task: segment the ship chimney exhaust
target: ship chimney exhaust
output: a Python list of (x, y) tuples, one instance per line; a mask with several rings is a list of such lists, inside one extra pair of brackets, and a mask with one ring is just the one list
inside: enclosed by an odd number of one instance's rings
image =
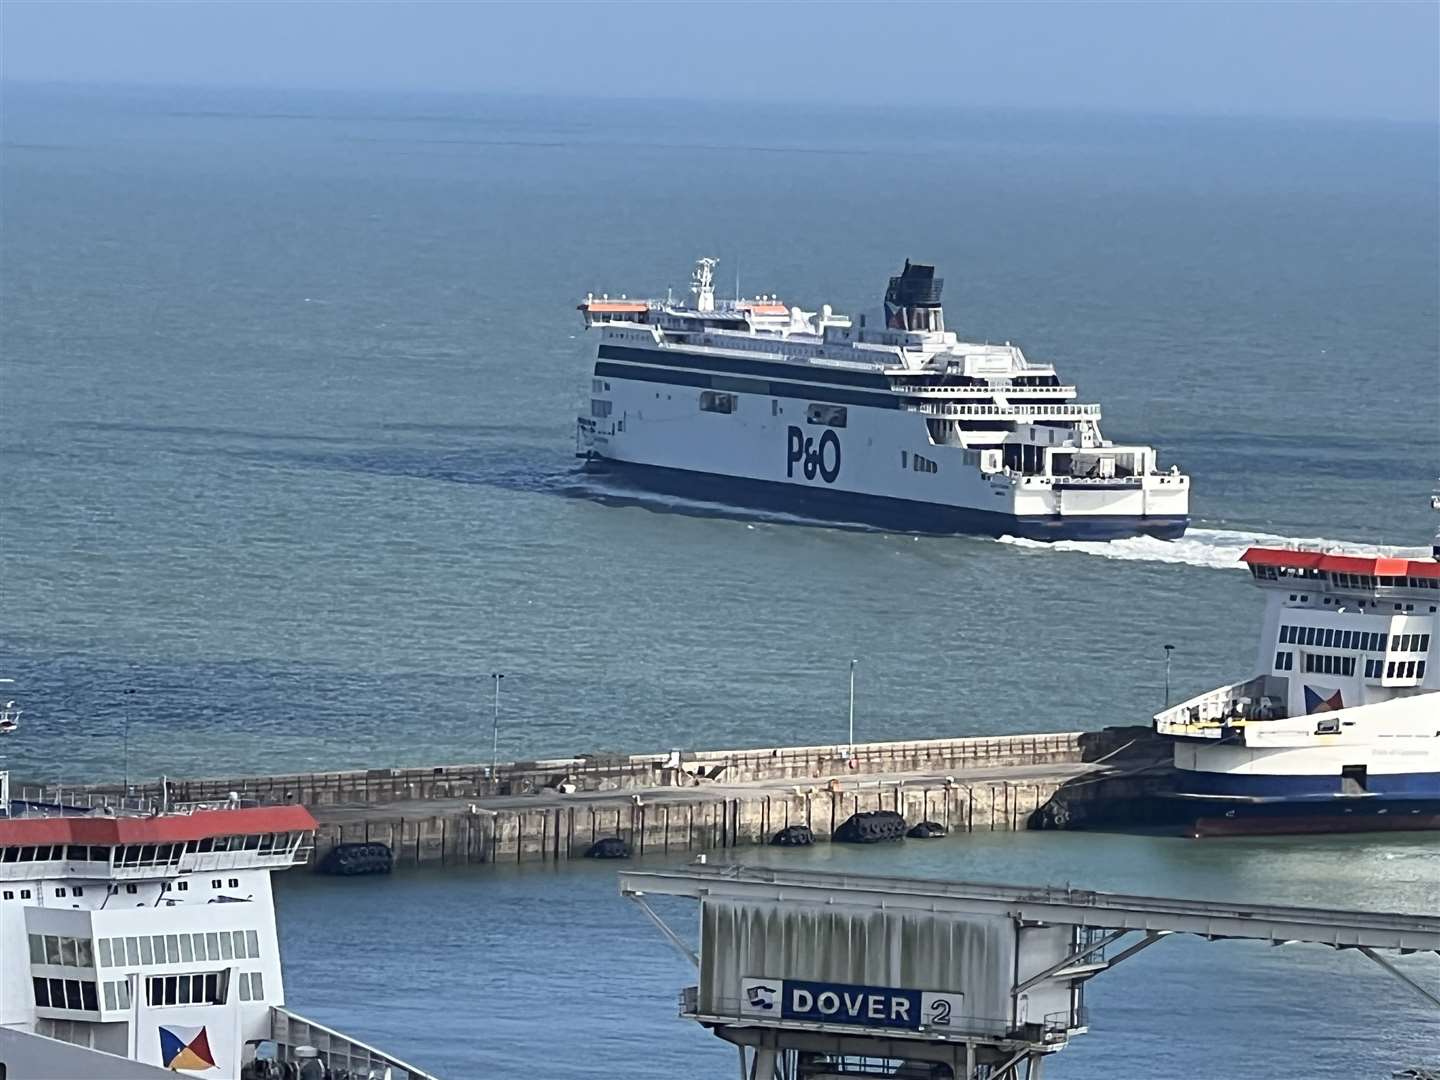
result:
[(914, 331), (944, 331), (942, 300), (943, 279), (936, 277), (934, 265), (913, 264), (907, 259), (901, 274), (890, 279), (885, 299), (886, 326), (891, 329)]

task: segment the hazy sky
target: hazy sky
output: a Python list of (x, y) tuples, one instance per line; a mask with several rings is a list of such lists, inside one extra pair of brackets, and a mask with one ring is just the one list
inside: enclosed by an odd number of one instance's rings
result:
[(0, 0), (0, 54), (6, 78), (21, 81), (160, 83), (497, 91), (562, 95), (812, 101), (1077, 108), (1234, 114), (1366, 116), (1435, 121), (1440, 104), (1440, 2), (1134, 3), (883, 4), (853, 3), (451, 3), (97, 3)]

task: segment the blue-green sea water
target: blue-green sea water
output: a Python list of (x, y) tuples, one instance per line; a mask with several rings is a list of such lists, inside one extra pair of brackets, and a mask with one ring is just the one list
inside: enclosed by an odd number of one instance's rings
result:
[[(6, 87), (0, 95), (0, 665), (27, 712), (1, 751), (17, 775), (74, 781), (132, 776), (337, 768), (489, 758), (492, 671), (504, 671), (500, 755), (829, 742), (845, 736), (847, 664), (858, 657), (857, 739), (1076, 729), (1145, 721), (1163, 699), (1163, 643), (1174, 644), (1174, 693), (1194, 692), (1250, 673), (1259, 598), (1235, 559), (1256, 536), (1420, 549), (1432, 532), (1425, 500), (1437, 471), (1440, 154), (1433, 126), (958, 112), (914, 118), (881, 111), (244, 91)], [(588, 290), (663, 295), (701, 254), (720, 257), (720, 280), (803, 304), (875, 312), (887, 278), (908, 257), (940, 265), (950, 326), (979, 339), (1016, 341), (1104, 406), (1109, 437), (1149, 441), (1194, 476), (1196, 526), (1185, 540), (1046, 547), (977, 539), (907, 537), (661, 499), (626, 500), (574, 472), (573, 428), (594, 354), (572, 305)], [(507, 1054), (548, 1075), (730, 1075), (735, 1063), (670, 1016), (682, 972), (600, 871), (409, 877), (362, 889), (294, 880), (283, 891), (292, 1004), (367, 1031), (450, 1076), (511, 1075)], [(1364, 1077), (1436, 1044), (1404, 989), (1349, 958), (1168, 941), (1096, 985), (1097, 1030), (1056, 1062), (1057, 1076)], [(1437, 855), (1429, 839), (1194, 843), (1009, 836), (884, 857), (908, 872), (1081, 882), (1094, 887), (1436, 910)], [(1140, 1040), (1149, 1074), (1123, 1064), (1127, 1039)]]

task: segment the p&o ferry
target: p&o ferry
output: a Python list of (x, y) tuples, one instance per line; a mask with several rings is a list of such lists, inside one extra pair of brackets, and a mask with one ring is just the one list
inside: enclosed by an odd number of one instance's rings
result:
[[(1183, 702), (1154, 716), (1155, 732), (1172, 740), (1182, 818), (1196, 835), (1440, 829), (1440, 538), (1437, 532), (1430, 559), (1346, 555), (1291, 548), (1250, 548), (1242, 557), (1266, 598), (1255, 675)], [(1440, 493), (1431, 504), (1440, 511)]]
[(1077, 401), (1077, 387), (1062, 383), (1053, 365), (1029, 361), (1016, 345), (966, 342), (946, 327), (935, 267), (909, 263), (888, 283), (884, 327), (868, 327), (824, 306), (808, 313), (771, 295), (725, 301), (716, 298), (713, 258), (696, 263), (689, 302), (589, 294), (578, 309), (600, 336), (587, 415), (578, 417), (577, 453), (593, 466), (623, 474), (644, 487), (687, 497), (879, 526), (903, 532), (1005, 534), (1041, 540), (1182, 536), (1188, 522), (1190, 480), (1175, 467), (1163, 471), (1151, 446), (1115, 444), (1100, 434), (1101, 406)]

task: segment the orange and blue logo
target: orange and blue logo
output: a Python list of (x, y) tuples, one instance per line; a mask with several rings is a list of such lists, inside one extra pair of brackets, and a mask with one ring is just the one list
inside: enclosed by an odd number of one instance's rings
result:
[(1327, 697), (1318, 692), (1309, 686), (1304, 686), (1304, 693), (1306, 713), (1311, 714), (1344, 710), (1344, 706), (1341, 691), (1337, 689)]
[(171, 1070), (201, 1071), (216, 1068), (205, 1027), (159, 1026), (162, 1063)]

